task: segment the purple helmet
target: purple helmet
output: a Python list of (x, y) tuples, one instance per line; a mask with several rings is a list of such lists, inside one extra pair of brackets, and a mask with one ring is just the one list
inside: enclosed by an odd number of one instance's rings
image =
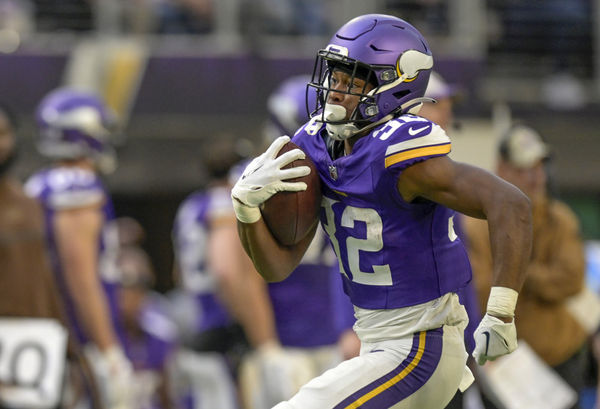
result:
[(301, 75), (291, 77), (282, 82), (270, 96), (267, 103), (268, 107), (270, 123), (267, 132), (269, 141), (274, 140), (277, 136), (286, 135), (292, 136), (297, 130), (301, 126), (310, 119), (309, 112), (315, 109), (317, 104), (317, 94), (315, 89), (307, 87), (310, 80), (309, 75)]
[[(413, 26), (401, 19), (393, 16), (380, 14), (368, 14), (353, 19), (340, 28), (330, 41), (329, 45), (318, 53), (310, 85), (318, 90), (319, 98), (320, 120), (327, 123), (330, 135), (335, 139), (344, 139), (351, 136), (367, 126), (377, 124), (403, 113), (417, 113), (423, 101), (428, 99), (423, 99), (433, 64), (433, 57), (425, 39)], [(355, 77), (365, 80), (365, 86), (360, 93), (352, 92), (349, 87), (346, 93), (360, 96), (360, 102), (348, 120), (334, 111), (327, 109), (327, 98), (331, 73), (335, 70), (342, 70)], [(366, 84), (371, 84), (375, 87), (367, 93)]]
[(102, 170), (107, 171), (114, 167), (115, 160), (114, 151), (110, 143), (111, 136), (116, 124), (115, 117), (111, 110), (96, 96), (90, 93), (64, 88), (53, 91), (43, 98), (36, 111), (36, 118), (39, 132), (38, 149), (42, 155), (55, 159), (75, 159), (85, 157), (94, 159)]

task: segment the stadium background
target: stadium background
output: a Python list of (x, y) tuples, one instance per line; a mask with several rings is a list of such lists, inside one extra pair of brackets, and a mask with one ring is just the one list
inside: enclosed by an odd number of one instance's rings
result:
[(269, 93), (288, 75), (311, 73), (316, 52), (336, 29), (351, 17), (370, 12), (385, 12), (405, 18), (423, 32), (434, 52), (435, 69), (460, 89), (461, 99), (456, 107), (457, 127), (452, 133), (455, 158), (493, 169), (495, 142), (511, 119), (527, 121), (542, 132), (554, 148), (553, 185), (558, 195), (572, 206), (580, 218), (585, 239), (600, 239), (600, 141), (598, 133), (600, 126), (600, 0), (445, 0), (163, 0), (0, 0), (0, 100), (12, 107), (19, 117), (21, 147), (17, 175), (23, 180), (43, 163), (34, 148), (34, 109), (41, 97), (57, 86), (68, 84), (99, 91), (116, 111), (123, 125), (118, 147), (119, 169), (106, 179), (119, 215), (136, 217), (147, 230), (146, 246), (158, 273), (157, 289), (163, 291), (171, 287), (172, 251), (170, 233), (176, 208), (185, 195), (207, 183), (201, 164), (202, 151), (210, 149), (210, 140), (229, 133), (260, 143), (262, 129), (267, 116), (266, 103)]

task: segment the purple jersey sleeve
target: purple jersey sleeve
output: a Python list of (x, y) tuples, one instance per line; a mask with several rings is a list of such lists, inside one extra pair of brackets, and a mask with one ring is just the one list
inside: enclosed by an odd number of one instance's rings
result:
[(159, 295), (157, 294), (151, 294), (142, 308), (140, 312), (139, 321), (139, 326), (142, 331), (140, 337), (136, 339), (126, 338), (125, 346), (125, 350), (135, 369), (138, 370), (148, 369), (153, 370), (162, 370), (167, 365), (167, 360), (177, 344), (177, 332), (175, 324), (169, 319)]
[(31, 196), (40, 199), (45, 207), (57, 210), (77, 208), (102, 203), (106, 200), (106, 192), (100, 180), (96, 174), (89, 170), (73, 167), (57, 167), (39, 173), (33, 176), (25, 185), (26, 192)]
[(451, 149), (451, 140), (442, 128), (426, 119), (416, 116), (406, 115), (388, 122), (382, 127), (373, 132), (372, 137), (384, 141), (388, 142), (384, 154), (384, 165), (386, 169), (396, 176), (404, 169), (416, 163), (433, 157), (447, 155)]

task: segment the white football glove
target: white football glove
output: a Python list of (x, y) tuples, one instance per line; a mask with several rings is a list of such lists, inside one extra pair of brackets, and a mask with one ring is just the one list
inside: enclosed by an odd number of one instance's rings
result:
[(285, 182), (285, 180), (304, 176), (310, 174), (310, 168), (306, 166), (300, 166), (287, 169), (281, 169), (295, 160), (304, 159), (305, 155), (301, 149), (294, 149), (276, 157), (283, 146), (291, 139), (287, 136), (281, 136), (274, 141), (265, 152), (250, 162), (233, 188), (231, 194), (236, 215), (241, 222), (248, 223), (254, 223), (260, 219), (260, 211), (258, 207), (276, 193), (282, 191), (289, 191), (293, 192), (306, 190), (307, 186), (305, 182)]
[(114, 346), (103, 352), (99, 351), (95, 346), (86, 346), (85, 353), (89, 361), (97, 381), (102, 402), (107, 409), (133, 409), (133, 396), (132, 392), (133, 382), (133, 369), (131, 364), (124, 354), (120, 347)]
[(476, 345), (473, 352), (473, 356), (479, 365), (483, 365), (487, 361), (494, 361), (497, 357), (508, 354), (517, 349), (517, 340), (516, 329), (514, 319), (509, 323), (506, 323), (501, 320), (486, 313), (475, 332), (474, 337)]
[[(516, 329), (514, 321), (514, 313), (518, 297), (517, 291), (511, 288), (498, 286), (492, 286), (487, 305), (487, 311), (475, 332), (474, 337), (476, 345), (472, 355), (480, 366), (488, 360), (492, 361), (498, 357), (513, 352), (517, 347), (517, 338)], [(510, 317), (512, 322), (506, 323), (496, 317)]]
[(257, 351), (257, 356), (259, 368), (263, 384), (263, 393), (269, 407), (292, 397), (298, 390), (314, 376), (313, 369), (310, 361), (300, 354), (288, 351), (280, 346), (271, 344), (271, 345), (260, 347)]

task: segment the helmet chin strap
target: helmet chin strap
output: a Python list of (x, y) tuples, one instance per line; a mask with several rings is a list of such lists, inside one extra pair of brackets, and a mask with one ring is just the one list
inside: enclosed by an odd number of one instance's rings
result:
[[(393, 118), (393, 114), (388, 114), (379, 120), (362, 128), (358, 128), (354, 123), (338, 124), (334, 124), (326, 123), (326, 130), (331, 138), (338, 141), (343, 141), (361, 132), (367, 131)], [(346, 110), (342, 105), (326, 104), (324, 110), (324, 117), (325, 121), (340, 121), (345, 119), (346, 115)]]
[(404, 103), (400, 107), (400, 112), (405, 113), (416, 115), (418, 114), (424, 102), (436, 103), (437, 101), (435, 99), (427, 97), (420, 97), (418, 98), (412, 99)]
[[(345, 120), (347, 112), (344, 106), (326, 103), (323, 114), (324, 120), (326, 123), (326, 130), (331, 138), (338, 141), (342, 141), (351, 137), (361, 132), (367, 131), (393, 118), (394, 114), (389, 114), (378, 120), (362, 128), (358, 128), (354, 123), (335, 124), (327, 123), (330, 121), (341, 121)], [(417, 115), (421, 108), (424, 102), (437, 102), (433, 99), (428, 97), (420, 97), (408, 101), (400, 106), (400, 112)]]

